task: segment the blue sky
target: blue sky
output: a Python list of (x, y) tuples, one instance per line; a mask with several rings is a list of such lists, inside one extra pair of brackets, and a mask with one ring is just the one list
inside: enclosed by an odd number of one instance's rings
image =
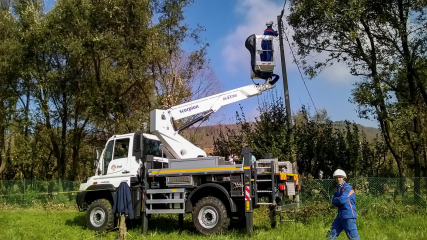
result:
[[(277, 17), (283, 7), (284, 0), (195, 0), (194, 4), (185, 9), (185, 21), (191, 27), (195, 28), (198, 23), (207, 29), (202, 33), (202, 37), (210, 45), (207, 50), (207, 56), (216, 74), (222, 83), (224, 91), (252, 84), (250, 77), (250, 55), (244, 44), (247, 37), (252, 34), (262, 34), (265, 28), (265, 22), (269, 20), (275, 21), (273, 28), (277, 31)], [(377, 127), (378, 123), (374, 120), (359, 119), (355, 110), (357, 106), (348, 101), (351, 95), (352, 84), (359, 79), (350, 75), (348, 69), (341, 65), (337, 64), (323, 71), (319, 76), (312, 80), (306, 80), (307, 87), (311, 95), (315, 106), (318, 110), (325, 109), (333, 121), (349, 120), (366, 126)], [(314, 108), (291, 54), (288, 43), (284, 41), (289, 92), (292, 112), (296, 112), (303, 105), (309, 106), (312, 111)], [(223, 107), (215, 116), (216, 122), (229, 123), (235, 123), (235, 112), (240, 110), (239, 104), (243, 106), (244, 112), (250, 121), (259, 115), (257, 109), (258, 103), (257, 96), (249, 99)], [(274, 90), (283, 97), (283, 90), (282, 71), (280, 65), (280, 60), (277, 60), (275, 71), (281, 77)], [(191, 43), (184, 43), (183, 47), (187, 52), (195, 49)], [(54, 0), (46, 0), (46, 8), (48, 9), (54, 4)], [(275, 40), (276, 52), (280, 42)]]
[[(223, 84), (225, 90), (229, 90), (253, 83), (249, 76), (250, 68), (250, 55), (243, 43), (250, 34), (262, 34), (265, 28), (265, 22), (269, 20), (274, 21), (274, 29), (277, 30), (277, 17), (283, 7), (284, 1), (262, 0), (198, 0), (185, 10), (186, 21), (190, 26), (194, 26), (198, 23), (205, 27), (206, 31), (202, 35), (210, 45), (207, 51), (207, 57), (210, 61), (217, 75)], [(337, 64), (335, 66), (328, 68), (313, 80), (306, 80), (307, 86), (317, 109), (325, 109), (333, 121), (348, 120), (367, 126), (377, 127), (377, 121), (359, 119), (355, 110), (357, 106), (348, 101), (351, 95), (352, 84), (359, 79), (350, 75), (348, 69), (341, 65)], [(290, 52), (288, 43), (284, 42), (291, 110), (295, 113), (303, 104), (315, 110)], [(218, 113), (228, 118), (230, 122), (234, 123), (233, 117), (235, 112), (239, 110), (239, 103), (243, 106), (245, 114), (252, 119), (257, 116), (257, 99), (254, 97), (246, 100), (226, 106)], [(275, 73), (282, 76), (274, 89), (283, 97), (283, 89), (282, 72), (279, 59), (276, 63)], [(187, 43), (184, 48), (192, 48)], [(275, 46), (280, 45), (277, 39)]]

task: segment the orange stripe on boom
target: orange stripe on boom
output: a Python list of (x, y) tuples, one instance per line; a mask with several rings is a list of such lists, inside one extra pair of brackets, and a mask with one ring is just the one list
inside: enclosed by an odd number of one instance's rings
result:
[(348, 197), (355, 193), (354, 190), (351, 190), (347, 197)]

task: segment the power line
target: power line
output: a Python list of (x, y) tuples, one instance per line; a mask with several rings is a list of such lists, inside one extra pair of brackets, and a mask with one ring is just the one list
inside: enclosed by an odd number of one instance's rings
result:
[[(303, 76), (299, 65), (297, 61), (294, 53), (290, 44), (290, 42), (287, 35), (286, 31), (284, 29), (284, 26), (282, 18), (281, 20), (283, 28), (283, 29), (279, 29), (284, 33), (287, 43), (288, 42), (289, 47), (295, 63), (296, 63), (297, 67), (306, 89), (312, 103), (316, 112), (317, 112), (317, 109), (315, 105), (311, 95), (307, 86), (305, 80)], [(285, 3), (286, 5), (286, 0)]]

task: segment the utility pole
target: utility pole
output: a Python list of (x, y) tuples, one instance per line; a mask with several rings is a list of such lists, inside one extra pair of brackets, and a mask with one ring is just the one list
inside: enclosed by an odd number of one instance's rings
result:
[[(281, 14), (277, 16), (278, 27), (279, 39), (280, 50), (281, 60), (282, 74), (284, 89), (284, 97), (287, 117), (288, 121), (288, 125), (289, 139), (293, 139), (293, 128), (291, 111), (290, 104), (288, 85), (287, 77), (286, 64), (284, 50), (283, 39), (283, 35), (282, 37), (283, 31), (282, 20), (284, 12), (284, 9), (282, 9)], [(292, 162), (293, 162), (294, 167), (293, 167), (295, 172), (294, 173), (298, 174), (298, 167), (296, 162), (292, 161), (293, 157), (292, 152), (290, 153), (291, 161)], [(299, 207), (300, 199), (299, 192), (298, 190), (295, 196), (295, 201), (297, 202), (297, 206)], [(299, 184), (299, 181), (296, 181), (296, 184)]]
[(284, 10), (282, 10), (280, 15), (277, 16), (278, 25), (279, 39), (280, 51), (281, 59), (282, 75), (284, 87), (284, 92), (286, 112), (288, 120), (288, 127), (290, 134), (291, 139), (293, 137), (292, 128), (292, 119), (290, 105), (289, 94), (287, 78), (286, 64), (285, 59), (284, 49), (282, 31), (283, 26), (282, 25), (282, 19), (284, 12)]

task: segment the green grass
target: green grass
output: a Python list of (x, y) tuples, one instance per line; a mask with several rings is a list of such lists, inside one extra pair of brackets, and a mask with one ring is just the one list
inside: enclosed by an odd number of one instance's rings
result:
[[(99, 233), (88, 230), (85, 221), (85, 214), (77, 211), (68, 209), (62, 210), (45, 210), (41, 208), (32, 208), (30, 209), (0, 209), (0, 233), (1, 239), (100, 239), (113, 239), (117, 238), (117, 232)], [(425, 214), (415, 214), (411, 213), (398, 218), (383, 219), (373, 214), (368, 213), (364, 216), (360, 216), (357, 223), (361, 239), (373, 239), (378, 240), (399, 239), (427, 239), (427, 226)], [(296, 232), (293, 223), (282, 223), (275, 229), (271, 229), (267, 216), (258, 210), (255, 214), (253, 239), (324, 239), (334, 217), (330, 215), (313, 218), (306, 224), (298, 223)], [(245, 230), (235, 231), (229, 231), (221, 235), (212, 237), (206, 237), (199, 235), (192, 224), (191, 215), (186, 214), (184, 221), (184, 230), (179, 232), (177, 217), (168, 215), (154, 216), (151, 221), (148, 236), (143, 236), (140, 232), (140, 227), (129, 230), (128, 239), (164, 239), (168, 240), (187, 239), (245, 239)], [(338, 239), (347, 239), (343, 231)]]

